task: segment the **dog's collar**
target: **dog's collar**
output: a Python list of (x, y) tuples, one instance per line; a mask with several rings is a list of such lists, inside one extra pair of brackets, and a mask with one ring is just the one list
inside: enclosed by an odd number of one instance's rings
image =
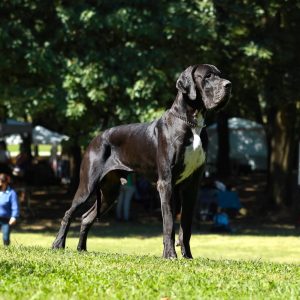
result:
[(206, 125), (204, 123), (200, 124), (197, 123), (199, 122), (194, 122), (190, 121), (185, 117), (178, 114), (171, 109), (168, 111), (174, 116), (180, 119), (186, 123), (186, 124), (192, 128), (204, 128)]

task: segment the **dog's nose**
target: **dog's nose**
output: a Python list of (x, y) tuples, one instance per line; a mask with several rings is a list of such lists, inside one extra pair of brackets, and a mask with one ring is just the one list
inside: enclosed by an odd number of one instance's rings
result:
[(227, 90), (231, 89), (231, 82), (227, 80), (226, 79), (223, 83), (223, 87)]

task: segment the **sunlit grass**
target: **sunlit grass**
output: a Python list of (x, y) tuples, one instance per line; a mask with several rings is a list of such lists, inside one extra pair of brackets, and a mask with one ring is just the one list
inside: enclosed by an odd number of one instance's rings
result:
[(238, 261), (221, 259), (213, 260), (198, 258), (191, 260), (180, 259), (172, 261), (153, 256), (132, 255), (98, 252), (80, 253), (70, 250), (58, 251), (37, 247), (12, 246), (7, 249), (0, 247), (0, 271), (1, 275), (0, 294), (0, 299), (145, 299), (268, 299), (296, 299), (300, 298), (299, 283), (300, 269), (297, 265), (289, 264), (280, 264), (249, 260)]
[(12, 245), (7, 248), (0, 246), (0, 299), (111, 299), (254, 299), (299, 299), (300, 295), (299, 283), (300, 273), (300, 239), (294, 235), (231, 235), (194, 234), (191, 243), (195, 260), (176, 259), (172, 261), (161, 259), (162, 247), (161, 225), (127, 224), (97, 225), (92, 231), (88, 241), (89, 253), (79, 253), (75, 250), (78, 239), (78, 224), (71, 229), (67, 243), (67, 249), (63, 251), (50, 250), (56, 232), (51, 227), (36, 227), (27, 229), (25, 225), (12, 233)]
[[(259, 260), (283, 263), (300, 263), (300, 239), (297, 235), (293, 236), (282, 236), (230, 235), (204, 234), (192, 234), (191, 245), (193, 257), (215, 259), (254, 260)], [(98, 252), (128, 254), (139, 255), (148, 255), (161, 256), (162, 252), (162, 235), (160, 225), (153, 227), (153, 234), (151, 234), (151, 225), (147, 226), (143, 225), (113, 225), (109, 227), (97, 227), (91, 230), (88, 240), (88, 250)], [(56, 232), (47, 233), (26, 233), (16, 232), (12, 234), (12, 243), (16, 245), (50, 247), (55, 237)], [(79, 229), (71, 231), (67, 240), (67, 248), (76, 250), (78, 239)], [(140, 226), (136, 235), (132, 235), (131, 231), (135, 232), (135, 226)], [(143, 229), (149, 230), (143, 237)], [(176, 248), (179, 255), (180, 255), (180, 249)]]
[[(38, 145), (38, 150), (40, 154), (47, 155), (49, 156), (51, 152), (51, 147), (53, 146), (49, 145), (45, 144), (46, 145), (40, 144), (42, 145)], [(20, 153), (20, 145), (16, 144), (10, 144), (12, 145), (7, 145), (7, 150), (14, 156), (15, 156)], [(58, 153), (61, 153), (61, 145), (58, 145), (58, 150), (57, 148)], [(32, 146), (32, 153), (34, 153), (34, 146)]]

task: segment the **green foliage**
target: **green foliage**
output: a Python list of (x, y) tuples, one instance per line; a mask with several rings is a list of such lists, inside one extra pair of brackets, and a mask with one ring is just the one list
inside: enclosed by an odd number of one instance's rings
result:
[[(2, 45), (10, 45), (2, 49), (6, 55), (2, 61), (1, 74), (7, 66), (10, 73), (17, 71), (16, 74), (0, 80), (2, 100), (11, 115), (18, 117), (25, 114), (34, 120), (40, 120), (45, 109), (56, 113), (58, 123), (49, 122), (50, 127), (60, 127), (66, 124), (66, 118), (70, 126), (77, 127), (79, 123), (84, 124), (86, 131), (94, 131), (95, 127), (100, 127), (129, 121), (145, 120), (159, 114), (170, 102), (176, 92), (175, 87), (176, 76), (188, 65), (199, 61), (209, 49), (215, 37), (214, 22), (214, 9), (212, 1), (162, 1), (157, 3), (129, 1), (125, 3), (121, 1), (112, 3), (107, 1), (91, 4), (80, 2), (69, 5), (59, 1), (52, 4), (47, 2), (33, 1), (28, 2), (24, 0), (0, 4), (7, 12), (6, 19), (2, 20)], [(23, 66), (14, 71), (12, 67), (17, 60)], [(9, 52), (10, 48), (16, 49), (16, 53)], [(8, 34), (13, 31), (17, 39)], [(5, 84), (8, 78), (10, 85)], [(91, 121), (82, 123), (87, 119)], [(43, 9), (47, 14), (42, 13)]]
[[(298, 46), (300, 42), (300, 1), (283, 1), (273, 0), (266, 3), (259, 1), (202, 0), (158, 1), (77, 1), (70, 3), (62, 1), (20, 0), (0, 2), (1, 17), (0, 22), (0, 102), (2, 119), (6, 116), (30, 120), (55, 130), (63, 131), (75, 140), (85, 141), (94, 133), (116, 124), (149, 120), (160, 115), (170, 105), (176, 94), (175, 82), (182, 70), (195, 63), (215, 63), (233, 83), (232, 99), (227, 109), (230, 115), (246, 117), (261, 122), (270, 120), (272, 113), (287, 103), (298, 103), (299, 112), (300, 87)], [(300, 120), (297, 116), (295, 132), (299, 126)]]
[[(145, 110), (159, 111), (168, 106), (175, 93), (174, 83), (180, 71), (190, 64), (201, 62), (210, 62), (218, 64), (237, 83), (234, 87), (232, 110), (234, 114), (243, 114), (248, 108), (252, 101), (237, 101), (247, 95), (250, 88), (264, 102), (268, 101), (264, 89), (268, 89), (266, 82), (273, 70), (281, 69), (288, 63), (286, 78), (293, 76), (299, 70), (295, 62), (298, 42), (298, 19), (299, 1), (272, 1), (267, 5), (254, 1), (216, 1), (205, 0), (183, 1), (163, 1), (151, 3), (147, 1), (117, 1), (112, 2), (106, 1), (90, 3), (76, 2), (69, 5), (63, 2), (31, 1), (2, 1), (0, 8), (4, 12), (0, 28), (0, 44), (2, 56), (0, 67), (0, 101), (6, 106), (10, 116), (21, 117), (27, 114), (27, 118), (40, 121), (44, 111), (48, 110), (57, 115), (57, 124), (47, 124), (59, 128), (66, 124), (66, 119), (71, 127), (88, 118), (92, 121), (85, 123), (87, 131), (116, 123), (148, 119), (143, 115)], [(291, 94), (299, 96), (299, 90), (294, 90)], [(283, 81), (280, 73), (276, 81)]]
[(262, 48), (258, 45), (251, 41), (250, 43), (242, 48), (243, 49), (246, 56), (257, 58), (263, 60), (270, 60), (272, 56), (272, 52), (265, 48)]
[(300, 32), (299, 1), (279, 1), (275, 0), (264, 3), (257, 1), (221, 1), (215, 0), (217, 20), (217, 28), (220, 46), (224, 57), (220, 56), (220, 64), (224, 65), (233, 82), (233, 96), (231, 104), (231, 113), (260, 121), (265, 120), (269, 121), (269, 114), (288, 102), (296, 103), (300, 96), (300, 90), (298, 80), (299, 66), (298, 61), (300, 56), (297, 56)]
[[(107, 123), (111, 124), (141, 120), (146, 120), (145, 111), (159, 111), (167, 105), (174, 95), (175, 91), (175, 76), (192, 60), (185, 61), (186, 49), (179, 47), (187, 43), (192, 48), (198, 48), (192, 56), (199, 55), (204, 51), (197, 45), (200, 38), (213, 39), (214, 29), (208, 26), (213, 22), (213, 4), (208, 1), (195, 1), (189, 4), (184, 1), (178, 2), (164, 2), (156, 3), (127, 1), (126, 4), (121, 2), (112, 4), (108, 2), (103, 2), (96, 5), (85, 5), (59, 6), (59, 16), (66, 30), (70, 51), (66, 56), (68, 57), (65, 77), (63, 86), (66, 92), (68, 105), (67, 117), (77, 119), (85, 119), (90, 116), (91, 110), (95, 110), (99, 116), (103, 116)], [(76, 43), (73, 39), (71, 32), (76, 32)], [(202, 18), (198, 17), (200, 12), (207, 14)], [(167, 66), (166, 61), (173, 62)]]
[(50, 2), (40, 1), (2, 1), (0, 4), (1, 15), (0, 22), (0, 50), (1, 54), (0, 73), (0, 102), (6, 109), (7, 115), (2, 117), (9, 117), (22, 118), (28, 120), (34, 120), (41, 112), (57, 110), (56, 120), (61, 117), (61, 108), (65, 105), (61, 101), (61, 82), (60, 75), (62, 63), (62, 57), (55, 54), (59, 45), (58, 31), (52, 29), (58, 25), (54, 7)]

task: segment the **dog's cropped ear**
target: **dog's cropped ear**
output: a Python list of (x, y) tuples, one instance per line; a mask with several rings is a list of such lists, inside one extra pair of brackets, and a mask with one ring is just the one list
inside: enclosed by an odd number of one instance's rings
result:
[(194, 67), (193, 66), (189, 66), (184, 72), (182, 72), (178, 79), (176, 83), (176, 88), (183, 93), (188, 95), (189, 99), (194, 100), (196, 99), (196, 90), (194, 81), (193, 76), (193, 71)]

